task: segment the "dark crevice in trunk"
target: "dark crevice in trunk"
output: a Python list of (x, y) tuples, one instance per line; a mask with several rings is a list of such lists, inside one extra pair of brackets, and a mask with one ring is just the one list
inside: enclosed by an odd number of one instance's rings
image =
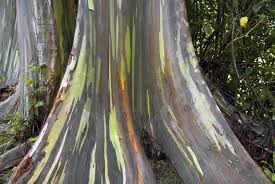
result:
[(16, 89), (16, 85), (11, 85), (4, 87), (0, 89), (0, 103), (6, 100), (15, 93)]
[(164, 153), (162, 151), (160, 146), (155, 139), (155, 138), (150, 135), (147, 130), (143, 129), (141, 135), (141, 143), (143, 148), (145, 152), (147, 157), (152, 160), (164, 160), (166, 157)]
[(141, 140), (142, 146), (143, 148), (155, 175), (157, 183), (166, 184), (182, 184), (180, 177), (177, 172), (171, 161), (162, 151), (161, 147), (160, 146), (155, 139), (155, 138), (150, 135), (151, 134), (146, 131), (148, 130), (143, 129), (141, 135)]

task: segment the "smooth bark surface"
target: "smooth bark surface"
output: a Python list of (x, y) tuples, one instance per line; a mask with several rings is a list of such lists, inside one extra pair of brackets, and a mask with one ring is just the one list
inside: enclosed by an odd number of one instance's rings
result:
[[(1, 24), (6, 26), (1, 26), (0, 31), (0, 85), (0, 89), (9, 86), (14, 86), (18, 83), (19, 71), (19, 59), (17, 47), (18, 48), (17, 39), (16, 16), (16, 11), (15, 0), (7, 1), (9, 0), (2, 0), (0, 3), (0, 20)], [(0, 102), (0, 119), (3, 119), (6, 114), (10, 112), (13, 108), (16, 102), (17, 97), (12, 97), (3, 102)], [(13, 96), (17, 96), (18, 92), (13, 95)]]
[[(1, 19), (0, 20), (2, 25), (6, 25), (5, 26), (1, 26), (0, 31), (0, 76), (1, 74), (0, 81), (0, 86), (1, 88), (8, 85), (13, 85), (17, 82), (18, 68), (18, 58), (17, 41), (16, 28), (15, 24), (16, 20), (16, 15), (15, 0), (11, 1), (3, 0), (4, 1), (0, 1), (0, 10), (1, 8), (0, 15)], [(9, 61), (13, 61), (14, 62), (9, 62)]]

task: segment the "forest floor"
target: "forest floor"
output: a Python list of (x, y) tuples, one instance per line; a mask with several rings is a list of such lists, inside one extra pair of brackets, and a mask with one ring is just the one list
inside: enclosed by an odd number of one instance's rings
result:
[(181, 181), (181, 180), (171, 162), (167, 159), (163, 159), (159, 160), (150, 160), (151, 165), (154, 173), (156, 177), (157, 183), (158, 184), (183, 184)]

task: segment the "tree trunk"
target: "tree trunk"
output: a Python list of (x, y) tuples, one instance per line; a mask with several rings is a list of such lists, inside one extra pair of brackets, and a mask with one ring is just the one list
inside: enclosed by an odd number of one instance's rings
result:
[[(1, 73), (0, 80), (0, 89), (11, 87), (15, 87), (15, 92), (11, 97), (0, 102), (0, 120), (9, 114), (15, 113), (19, 114), (26, 120), (35, 113), (39, 113), (39, 121), (43, 121), (49, 110), (50, 105), (54, 99), (56, 93), (64, 70), (66, 65), (65, 60), (68, 56), (69, 47), (71, 47), (70, 40), (74, 27), (74, 23), (70, 22), (75, 20), (74, 1), (54, 0), (52, 9), (48, 1), (29, 1), (25, 2), (17, 0), (4, 0), (0, 2), (2, 22), (5, 26), (1, 26), (0, 37), (1, 42), (0, 49), (0, 69)], [(42, 101), (46, 104), (41, 108), (29, 108), (39, 101)], [(63, 7), (71, 10), (67, 12), (62, 12)], [(58, 8), (61, 10), (52, 12)], [(56, 38), (59, 36), (59, 40)]]
[(179, 0), (170, 1), (166, 0), (159, 1), (148, 1), (143, 8), (140, 18), (144, 21), (139, 39), (142, 45), (139, 50), (140, 62), (137, 70), (140, 78), (138, 79), (140, 92), (137, 96), (137, 103), (142, 101), (139, 106), (137, 114), (142, 114), (149, 119), (140, 123), (149, 132), (158, 140), (164, 151), (173, 162), (179, 174), (186, 183), (264, 183), (268, 182), (264, 175), (247, 153), (234, 135), (216, 104), (199, 69), (188, 27), (188, 22), (186, 16), (185, 4)]
[[(13, 0), (11, 1), (6, 0), (0, 1), (0, 17), (1, 23), (6, 26), (1, 26), (0, 31), (0, 86), (0, 90), (8, 86), (14, 86), (18, 83), (19, 69), (19, 59), (17, 47), (18, 47), (16, 30), (17, 30), (15, 22), (16, 22), (16, 16), (15, 1)], [(9, 113), (13, 108), (13, 107), (16, 102), (15, 98), (11, 98), (0, 103), (0, 119), (4, 118), (5, 114)]]
[[(185, 6), (183, 0), (123, 0), (111, 1), (105, 0), (79, 0), (76, 26), (73, 44), (66, 71), (52, 109), (37, 141), (30, 151), (16, 169), (9, 183), (151, 183), (155, 183), (155, 179), (146, 157), (138, 139), (141, 130), (145, 130), (158, 142), (165, 153), (173, 163), (183, 182), (188, 183), (270, 183), (258, 167), (246, 152), (234, 135), (216, 104), (200, 72), (188, 28)], [(18, 0), (18, 12), (25, 2)], [(30, 11), (33, 5), (28, 7), (26, 12)]]
[[(129, 54), (125, 42), (125, 38), (130, 39), (130, 30), (133, 21), (132, 6), (136, 6), (134, 1), (127, 1), (122, 4), (111, 1), (92, 1), (80, 0), (79, 4), (74, 43), (65, 74), (53, 108), (38, 140), (32, 149), (18, 167), (12, 178), (10, 183), (19, 182), (40, 183), (44, 182), (57, 183), (95, 183), (154, 183), (154, 177), (151, 169), (135, 133), (127, 93), (127, 61), (125, 56)], [(17, 178), (24, 173), (23, 177)]]
[(7, 169), (15, 166), (18, 165), (25, 155), (30, 148), (31, 144), (29, 143), (25, 143), (20, 145), (12, 149), (5, 152), (4, 154), (0, 155), (0, 172), (1, 172)]

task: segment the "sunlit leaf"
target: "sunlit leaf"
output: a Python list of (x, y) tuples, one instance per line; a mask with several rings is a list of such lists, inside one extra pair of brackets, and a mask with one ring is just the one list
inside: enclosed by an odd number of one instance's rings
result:
[(248, 18), (246, 15), (245, 17), (241, 17), (240, 22), (240, 26), (245, 27), (246, 27), (248, 22)]
[(272, 173), (271, 178), (271, 179), (274, 183), (275, 179), (275, 173)]
[(36, 81), (32, 78), (28, 77), (24, 77), (24, 79), (27, 83), (27, 85), (31, 85)]
[(267, 177), (271, 179), (272, 178), (272, 174), (271, 171), (267, 170), (269, 169), (264, 169), (264, 172)]

